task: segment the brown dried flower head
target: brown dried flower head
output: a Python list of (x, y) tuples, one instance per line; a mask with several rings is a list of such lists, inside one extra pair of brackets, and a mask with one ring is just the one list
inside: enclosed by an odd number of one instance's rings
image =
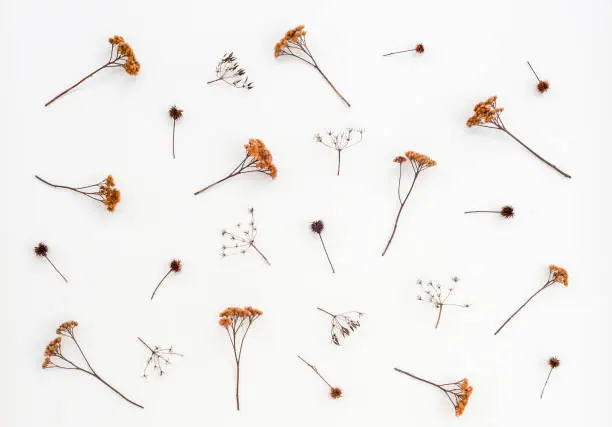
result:
[(267, 170), (272, 178), (275, 179), (277, 175), (277, 169), (273, 163), (272, 155), (261, 140), (252, 138), (248, 141), (250, 142), (244, 146), (249, 155), (257, 160), (256, 165), (259, 169)]
[(238, 307), (229, 307), (219, 314), (220, 319), (218, 324), (223, 327), (227, 328), (233, 324), (239, 323), (245, 320), (251, 323), (263, 314), (263, 312), (259, 310), (249, 306), (244, 308)]
[(330, 390), (330, 397), (333, 399), (337, 399), (341, 397), (342, 397), (342, 391), (341, 389), (336, 387), (332, 387)]
[(115, 187), (115, 183), (112, 175), (108, 175), (108, 176), (102, 183), (99, 188), (99, 194), (103, 197), (102, 201), (106, 207), (108, 211), (113, 212), (116, 206), (120, 201), (120, 191)]
[(170, 266), (171, 271), (176, 272), (180, 272), (182, 269), (182, 263), (180, 260), (176, 259), (175, 259), (171, 261)]
[(311, 223), (311, 229), (314, 233), (321, 234), (324, 229), (324, 224), (322, 220), (318, 220)]
[(285, 35), (280, 41), (275, 44), (274, 53), (275, 59), (285, 53), (283, 51), (287, 46), (289, 42), (297, 43), (305, 41), (304, 39), (307, 31), (304, 31), (304, 25), (301, 25), (287, 31)]
[[(49, 343), (46, 347), (44, 353), (45, 358), (50, 358), (50, 357), (59, 355), (61, 351), (61, 337), (57, 337), (52, 340)], [(44, 365), (43, 368), (45, 367)]]
[(549, 85), (548, 81), (541, 81), (543, 80), (539, 81), (537, 85), (537, 89), (540, 93), (544, 93), (545, 92), (549, 89)]
[(73, 335), (74, 328), (78, 326), (78, 322), (71, 320), (72, 321), (67, 321), (62, 323), (56, 330), (56, 334), (61, 335), (69, 336)]
[(549, 270), (553, 280), (562, 284), (567, 287), (568, 285), (568, 274), (566, 270), (562, 268), (555, 265), (550, 265)]
[(427, 156), (413, 151), (406, 151), (405, 155), (407, 159), (415, 163), (421, 167), (432, 167), (436, 165), (436, 161), (433, 160)]
[(35, 245), (34, 251), (37, 256), (47, 256), (48, 250), (48, 246), (44, 243), (40, 242), (36, 247)]
[(178, 106), (174, 105), (169, 109), (169, 115), (173, 120), (177, 120), (181, 119), (183, 114), (183, 110), (176, 107)]
[(408, 160), (405, 157), (401, 156), (396, 156), (393, 161), (393, 162), (401, 164), (402, 163), (406, 162)]
[(425, 49), (423, 44), (420, 43), (416, 45), (415, 51), (420, 54), (424, 53)]
[(501, 215), (505, 218), (512, 218), (514, 215), (514, 210), (512, 206), (504, 206), (500, 212)]
[(131, 75), (138, 75), (140, 68), (140, 63), (136, 60), (135, 55), (132, 49), (128, 43), (120, 36), (116, 35), (108, 39), (109, 43), (117, 48), (118, 53), (126, 57), (126, 61), (123, 66), (127, 73)]
[(461, 391), (456, 394), (457, 400), (455, 407), (455, 412), (456, 416), (462, 415), (468, 402), (474, 388), (468, 384), (468, 380), (464, 379), (460, 386)]
[(551, 357), (548, 362), (549, 366), (553, 369), (559, 367), (560, 365), (560, 361), (559, 359), (555, 357)]
[(470, 127), (487, 123), (491, 123), (496, 121), (498, 114), (502, 112), (504, 108), (497, 108), (496, 105), (497, 96), (491, 96), (485, 101), (478, 103), (474, 108), (474, 112), (473, 116), (468, 119), (466, 123), (467, 126)]

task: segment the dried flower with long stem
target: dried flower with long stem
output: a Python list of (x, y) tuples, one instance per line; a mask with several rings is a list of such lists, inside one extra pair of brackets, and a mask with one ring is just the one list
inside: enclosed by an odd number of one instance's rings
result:
[[(400, 217), (400, 216), (413, 189), (416, 181), (420, 174), (425, 170), (436, 165), (436, 162), (427, 156), (413, 151), (406, 151), (405, 156), (398, 156), (394, 158), (393, 162), (397, 163), (399, 167), (399, 172), (397, 193), (400, 206), (396, 216), (393, 229), (385, 248), (382, 253), (382, 257), (385, 255), (395, 235)], [(410, 187), (407, 193), (402, 197), (401, 187), (402, 179), (402, 165), (409, 160), (414, 173), (413, 179)]]
[(38, 256), (45, 258), (54, 269), (66, 283), (69, 283), (67, 279), (54, 264), (48, 256), (48, 246), (44, 243), (40, 242), (34, 249), (34, 253)]
[(514, 209), (512, 206), (506, 205), (507, 206), (503, 206), (499, 211), (493, 210), (479, 210), (465, 211), (464, 214), (481, 213), (492, 213), (499, 214), (504, 218), (509, 219), (513, 217), (514, 217), (515, 213), (514, 214)]
[(359, 319), (366, 314), (358, 311), (352, 311), (336, 314), (330, 312), (319, 307), (316, 308), (318, 310), (330, 316), (331, 318), (331, 342), (336, 345), (340, 345), (342, 340), (343, 340), (358, 329), (361, 325)]
[(231, 255), (242, 254), (246, 254), (247, 250), (251, 247), (258, 253), (269, 266), (272, 264), (269, 261), (254, 243), (257, 235), (258, 229), (255, 222), (254, 215), (254, 208), (249, 208), (250, 220), (246, 229), (242, 225), (241, 223), (236, 224), (236, 229), (232, 232), (226, 230), (222, 230), (222, 236), (228, 240), (228, 244), (222, 245), (222, 249), (221, 256), (224, 257)]
[(340, 174), (341, 158), (341, 152), (346, 149), (358, 144), (362, 141), (364, 130), (362, 129), (348, 128), (344, 131), (338, 132), (327, 131), (322, 135), (318, 133), (314, 135), (314, 140), (329, 148), (336, 150), (338, 155), (337, 176)]
[(447, 302), (454, 290), (459, 280), (456, 276), (452, 278), (453, 285), (449, 287), (444, 287), (440, 284), (435, 284), (431, 281), (424, 282), (421, 280), (417, 280), (417, 284), (420, 288), (421, 294), (417, 295), (417, 300), (427, 303), (432, 304), (438, 312), (435, 328), (437, 329), (440, 322), (443, 307), (450, 306), (465, 308), (471, 307), (469, 304), (456, 304)]
[(540, 397), (542, 400), (544, 392), (547, 385), (552, 372), (552, 371), (560, 366), (560, 361), (559, 359), (555, 357), (551, 357), (548, 361), (549, 371), (544, 384), (542, 388)]
[(532, 72), (538, 81), (537, 86), (536, 85), (537, 89), (540, 93), (542, 93), (546, 92), (549, 88), (549, 82), (545, 80), (540, 79), (531, 65), (529, 61), (527, 61), (527, 63)]
[(433, 386), (443, 391), (455, 409), (455, 415), (458, 416), (462, 415), (472, 393), (473, 389), (466, 378), (449, 383), (442, 384), (438, 384), (427, 380), (405, 371), (398, 368), (393, 368), (398, 372), (409, 376), (417, 380)]
[(182, 263), (181, 261), (177, 259), (173, 259), (170, 263), (168, 272), (166, 273), (157, 285), (154, 290), (149, 300), (153, 300), (154, 297), (157, 291), (167, 277), (172, 273), (177, 273), (181, 271), (182, 269)]
[(134, 76), (138, 74), (140, 69), (140, 63), (136, 60), (134, 52), (130, 46), (121, 36), (116, 35), (108, 39), (108, 40), (111, 45), (110, 55), (108, 61), (100, 67), (89, 74), (73, 85), (56, 96), (44, 105), (46, 107), (97, 73), (105, 69), (120, 67), (124, 69), (128, 74)]
[(414, 47), (415, 48), (410, 49), (392, 52), (384, 54), (383, 53), (383, 57), (409, 52), (413, 51), (417, 53), (418, 54), (423, 54), (425, 50), (423, 44), (419, 43)]
[(220, 319), (218, 324), (226, 330), (232, 346), (234, 359), (236, 366), (236, 400), (237, 410), (240, 410), (239, 386), (240, 384), (240, 367), (242, 351), (245, 338), (252, 325), (263, 313), (259, 310), (249, 306), (244, 308), (236, 307), (229, 307), (219, 314)]
[(245, 70), (239, 66), (237, 58), (234, 56), (233, 52), (229, 53), (225, 53), (219, 62), (216, 68), (216, 79), (207, 82), (207, 84), (211, 84), (220, 81), (224, 82), (231, 86), (248, 90), (252, 89), (254, 86), (253, 82), (249, 82), (249, 80)]
[(547, 165), (555, 170), (566, 178), (571, 178), (571, 176), (560, 169), (556, 166), (545, 159), (526, 145), (508, 130), (502, 120), (500, 114), (504, 109), (496, 106), (497, 96), (492, 96), (486, 100), (477, 104), (474, 108), (474, 114), (467, 120), (466, 125), (470, 127), (476, 126), (503, 131), (540, 160)]
[(173, 122), (172, 139), (172, 150), (173, 160), (175, 157), (175, 130), (176, 122), (182, 118), (183, 114), (183, 110), (176, 107), (178, 106), (174, 105), (168, 111), (169, 115)]
[(511, 315), (497, 330), (494, 335), (496, 335), (504, 328), (506, 324), (520, 312), (533, 298), (544, 290), (553, 285), (559, 283), (566, 287), (568, 286), (568, 274), (566, 270), (562, 268), (555, 265), (549, 265), (549, 275), (546, 283), (533, 294)]
[(349, 108), (350, 104), (335, 87), (323, 72), (314, 58), (306, 43), (306, 31), (304, 31), (304, 25), (301, 25), (287, 31), (285, 35), (280, 41), (275, 44), (274, 53), (275, 58), (282, 56), (289, 56), (294, 57), (302, 61), (316, 69), (334, 91), (346, 105)]
[(229, 179), (242, 174), (253, 173), (261, 173), (269, 176), (274, 180), (277, 176), (277, 169), (273, 162), (272, 156), (270, 152), (262, 141), (258, 139), (250, 139), (248, 144), (245, 145), (246, 153), (245, 157), (228, 175), (196, 192), (193, 194), (197, 195)]
[(147, 348), (150, 353), (146, 361), (142, 376), (146, 379), (148, 377), (147, 372), (151, 367), (154, 375), (157, 372), (161, 376), (165, 374), (167, 368), (171, 363), (171, 357), (176, 356), (183, 357), (183, 354), (177, 353), (173, 351), (173, 347), (164, 348), (156, 345), (152, 347), (141, 338), (137, 337), (138, 340)]
[(115, 182), (113, 176), (109, 175), (104, 179), (97, 183), (91, 185), (79, 187), (73, 187), (53, 184), (35, 174), (35, 178), (52, 187), (70, 190), (94, 200), (102, 203), (108, 211), (113, 212), (116, 206), (120, 201), (120, 191), (115, 186)]
[[(75, 336), (74, 329), (79, 324), (75, 321), (68, 321), (61, 324), (56, 331), (57, 337), (50, 342), (45, 349), (44, 354), (44, 360), (42, 364), (42, 369), (59, 368), (57, 369), (73, 370), (86, 374), (96, 379), (105, 385), (128, 402), (142, 409), (143, 406), (129, 399), (103, 379), (100, 376), (93, 368), (84, 353)], [(62, 340), (63, 336), (73, 342), (81, 357), (86, 365), (80, 365), (70, 359), (63, 353)]]
[(332, 262), (328, 253), (324, 242), (322, 237), (322, 233), (324, 229), (324, 224), (322, 220), (318, 220), (313, 222), (310, 224), (311, 231), (319, 236), (320, 240), (326, 256), (331, 268), (333, 274), (334, 272), (335, 274), (335, 270)]
[(314, 371), (325, 383), (330, 389), (330, 390), (329, 394), (332, 399), (338, 399), (343, 396), (343, 393), (341, 389), (337, 387), (332, 386), (320, 373), (316, 367), (308, 362), (300, 356), (298, 354), (298, 358), (302, 361)]

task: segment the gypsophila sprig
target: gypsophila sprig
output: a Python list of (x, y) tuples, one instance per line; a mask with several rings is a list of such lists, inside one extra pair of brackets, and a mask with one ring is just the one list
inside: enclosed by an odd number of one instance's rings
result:
[(342, 341), (358, 329), (361, 325), (359, 320), (366, 314), (358, 311), (352, 311), (336, 314), (330, 312), (319, 307), (316, 309), (330, 316), (331, 318), (331, 342), (336, 345), (340, 345)]
[(418, 54), (423, 54), (425, 50), (423, 45), (422, 43), (418, 43), (414, 48), (410, 49), (392, 52), (384, 54), (383, 53), (383, 57), (409, 52), (415, 51)]
[(183, 355), (174, 351), (172, 346), (165, 348), (157, 345), (151, 346), (145, 342), (142, 338), (138, 337), (136, 338), (147, 348), (150, 353), (147, 358), (143, 372), (142, 377), (147, 379), (149, 370), (152, 370), (154, 375), (156, 373), (160, 376), (164, 375), (168, 367), (171, 363), (171, 357), (176, 356), (183, 357)]
[(62, 92), (45, 104), (46, 107), (97, 73), (105, 69), (121, 67), (130, 75), (134, 76), (138, 74), (140, 69), (140, 64), (136, 59), (135, 55), (131, 47), (121, 36), (116, 35), (108, 39), (108, 40), (111, 45), (110, 55), (108, 61), (99, 68), (95, 70), (67, 89)]
[(548, 383), (553, 370), (559, 367), (560, 365), (560, 360), (556, 357), (550, 357), (548, 361), (549, 370), (544, 384), (542, 388), (540, 398), (542, 399), (545, 389)]
[(103, 204), (109, 212), (114, 212), (116, 206), (120, 201), (120, 191), (115, 186), (115, 182), (113, 176), (109, 175), (104, 179), (97, 183), (91, 185), (80, 187), (73, 187), (53, 184), (49, 182), (37, 175), (34, 177), (51, 187), (70, 190), (99, 202)]
[[(44, 359), (42, 365), (42, 369), (49, 369), (54, 368), (66, 370), (72, 370), (86, 374), (96, 379), (109, 388), (128, 402), (142, 409), (143, 406), (129, 399), (103, 379), (99, 375), (93, 368), (84, 353), (75, 336), (74, 330), (79, 324), (75, 321), (68, 321), (61, 324), (56, 331), (57, 337), (50, 341), (44, 352)], [(85, 364), (78, 364), (63, 353), (63, 338), (66, 338), (74, 344)]]
[(316, 234), (317, 234), (321, 242), (323, 249), (331, 268), (332, 272), (332, 273), (336, 273), (332, 262), (329, 255), (322, 237), (322, 233), (324, 229), (324, 224), (322, 220), (318, 220), (316, 221), (311, 222), (310, 227), (311, 231)]
[(472, 127), (477, 126), (492, 129), (499, 130), (507, 134), (541, 161), (558, 172), (563, 176), (567, 178), (571, 178), (571, 176), (560, 169), (556, 166), (545, 159), (526, 145), (507, 129), (501, 118), (501, 114), (505, 109), (496, 106), (497, 96), (492, 96), (486, 100), (477, 104), (474, 108), (474, 113), (466, 122), (467, 127)]
[(216, 69), (216, 79), (207, 82), (208, 85), (220, 81), (222, 81), (233, 87), (249, 90), (253, 88), (254, 86), (253, 82), (250, 82), (245, 70), (239, 66), (237, 58), (234, 56), (233, 52), (229, 53), (225, 53), (219, 62)]
[(182, 118), (183, 114), (183, 110), (176, 107), (178, 106), (174, 105), (169, 109), (168, 113), (173, 122), (172, 135), (172, 150), (173, 160), (175, 157), (175, 132), (176, 122)]
[(339, 387), (335, 387), (330, 384), (320, 373), (316, 367), (308, 362), (300, 356), (298, 354), (298, 358), (314, 371), (321, 380), (323, 380), (330, 390), (329, 392), (329, 396), (333, 399), (338, 399), (343, 396), (343, 392), (342, 391)]
[(539, 92), (542, 93), (546, 92), (549, 88), (550, 86), (548, 81), (540, 79), (535, 71), (531, 65), (529, 61), (527, 61), (527, 63), (532, 72), (538, 81), (536, 87)]
[(338, 132), (327, 131), (322, 134), (318, 133), (314, 135), (314, 140), (329, 148), (336, 150), (338, 158), (337, 167), (337, 177), (340, 174), (341, 156), (342, 151), (355, 145), (356, 145), (362, 141), (364, 130), (362, 129), (348, 128), (346, 130)]
[(181, 261), (177, 259), (173, 259), (170, 263), (169, 265), (169, 269), (154, 289), (154, 290), (150, 298), (152, 301), (156, 293), (162, 284), (168, 276), (172, 273), (177, 273), (181, 271), (182, 269), (182, 263)]
[(196, 195), (197, 195), (229, 179), (242, 174), (253, 173), (261, 173), (269, 176), (274, 180), (277, 176), (277, 169), (273, 162), (272, 156), (270, 152), (262, 141), (258, 139), (250, 139), (248, 144), (245, 145), (246, 153), (245, 157), (228, 175), (221, 179), (194, 193)]
[(443, 391), (454, 407), (456, 417), (462, 415), (472, 393), (473, 389), (466, 378), (449, 383), (442, 384), (438, 384), (427, 380), (405, 371), (398, 368), (393, 368), (398, 372), (404, 374), (424, 383), (429, 384)]
[(259, 310), (249, 306), (244, 308), (236, 307), (229, 307), (219, 314), (220, 319), (218, 323), (226, 330), (232, 346), (234, 359), (236, 364), (236, 400), (237, 410), (240, 410), (239, 386), (240, 384), (240, 367), (242, 351), (245, 338), (252, 325), (263, 313)]
[(501, 215), (503, 218), (508, 219), (513, 218), (515, 214), (513, 206), (507, 205), (503, 207), (499, 210), (477, 210), (467, 211), (463, 212), (466, 214), (479, 213), (493, 213)]
[(568, 285), (568, 274), (566, 270), (562, 268), (555, 265), (549, 265), (549, 275), (547, 280), (541, 288), (540, 288), (525, 301), (497, 330), (494, 335), (497, 335), (506, 325), (513, 318), (537, 295), (549, 287), (557, 283), (559, 283), (565, 287), (569, 286)]
[(246, 254), (247, 250), (252, 247), (263, 259), (268, 265), (271, 265), (268, 260), (255, 244), (258, 230), (254, 218), (254, 208), (249, 208), (250, 219), (246, 227), (240, 223), (236, 224), (235, 229), (232, 231), (223, 230), (222, 235), (228, 242), (222, 246), (222, 257), (239, 254)]
[[(398, 176), (398, 183), (397, 194), (400, 205), (396, 217), (391, 235), (382, 253), (382, 257), (385, 255), (396, 233), (400, 216), (414, 187), (416, 181), (420, 174), (425, 170), (436, 165), (437, 163), (426, 155), (420, 154), (413, 151), (406, 151), (405, 156), (396, 156), (393, 160), (398, 166), (399, 173)], [(401, 186), (402, 180), (402, 168), (404, 163), (409, 162), (413, 170), (413, 179), (410, 187), (405, 196), (402, 196)]]
[(48, 255), (48, 246), (44, 243), (40, 242), (42, 243), (40, 243), (34, 247), (34, 253), (38, 256), (46, 259), (49, 263), (65, 282), (68, 283), (67, 279), (54, 264), (51, 260)]
[(454, 307), (467, 308), (471, 306), (468, 304), (457, 304), (449, 302), (448, 301), (454, 291), (456, 286), (460, 279), (456, 276), (451, 279), (452, 283), (450, 286), (444, 286), (439, 283), (435, 284), (431, 281), (427, 281), (417, 280), (417, 284), (419, 288), (419, 292), (417, 296), (417, 300), (430, 304), (438, 311), (437, 319), (435, 325), (436, 330), (440, 322), (442, 311), (445, 306)]
[(350, 104), (335, 87), (323, 72), (314, 58), (306, 43), (306, 31), (304, 31), (304, 25), (301, 25), (287, 31), (285, 35), (280, 41), (275, 44), (274, 53), (275, 58), (282, 56), (290, 56), (298, 59), (316, 69), (334, 91), (346, 105), (349, 108)]

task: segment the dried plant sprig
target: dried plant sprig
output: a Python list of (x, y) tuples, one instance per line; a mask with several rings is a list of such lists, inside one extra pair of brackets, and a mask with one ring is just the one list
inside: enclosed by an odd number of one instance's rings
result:
[(443, 391), (455, 409), (455, 415), (458, 416), (462, 415), (472, 393), (473, 389), (466, 378), (454, 382), (442, 384), (438, 384), (427, 380), (405, 371), (398, 368), (393, 368), (398, 372), (409, 376), (415, 379), (433, 386)]
[(304, 31), (304, 25), (301, 25), (287, 31), (285, 35), (280, 41), (275, 44), (274, 53), (275, 58), (282, 56), (290, 56), (298, 59), (302, 61), (316, 69), (338, 96), (349, 108), (350, 104), (335, 87), (323, 72), (314, 58), (306, 43), (306, 31)]
[(329, 255), (322, 237), (322, 233), (324, 229), (324, 224), (322, 220), (316, 220), (318, 221), (311, 222), (310, 227), (312, 232), (318, 235), (320, 239), (323, 248), (326, 256), (331, 268), (332, 272), (332, 273), (336, 273), (332, 262)]
[(546, 92), (549, 88), (549, 82), (545, 80), (540, 79), (531, 65), (529, 61), (527, 61), (527, 63), (532, 72), (538, 81), (538, 82), (536, 87), (539, 92), (542, 93)]
[(225, 53), (219, 62), (216, 68), (216, 76), (217, 78), (207, 82), (208, 85), (220, 81), (222, 81), (233, 87), (250, 90), (254, 87), (254, 83), (250, 82), (245, 70), (239, 66), (237, 58), (234, 56), (233, 52), (229, 53)]
[(308, 362), (300, 356), (298, 354), (298, 358), (313, 370), (325, 383), (330, 389), (330, 390), (329, 394), (332, 399), (338, 399), (343, 396), (343, 392), (342, 391), (339, 387), (335, 387), (330, 384), (320, 373), (316, 367)]
[(540, 397), (542, 400), (544, 392), (550, 378), (552, 371), (560, 366), (560, 361), (559, 359), (555, 357), (551, 357), (548, 361), (549, 371), (544, 384), (542, 388)]
[(244, 308), (236, 307), (229, 307), (219, 314), (220, 319), (218, 324), (226, 330), (232, 346), (234, 359), (236, 364), (236, 400), (237, 410), (240, 410), (239, 388), (240, 382), (240, 364), (244, 341), (246, 336), (252, 325), (263, 313), (259, 310), (249, 306)]
[(154, 297), (157, 291), (168, 276), (172, 273), (177, 273), (181, 271), (182, 269), (182, 263), (181, 261), (177, 259), (173, 259), (170, 263), (168, 272), (166, 273), (157, 285), (154, 290), (149, 300), (153, 300)]
[(572, 177), (553, 164), (545, 159), (526, 145), (508, 130), (502, 120), (500, 114), (504, 109), (496, 106), (497, 96), (492, 96), (486, 100), (477, 104), (474, 108), (474, 113), (466, 122), (467, 127), (471, 127), (476, 126), (503, 131), (541, 161), (549, 166), (568, 179)]
[(491, 210), (479, 210), (465, 211), (464, 214), (481, 213), (494, 213), (499, 214), (503, 217), (507, 219), (513, 218), (515, 214), (513, 206), (507, 205), (502, 207), (499, 211)]
[(557, 283), (559, 283), (566, 287), (568, 286), (568, 274), (566, 270), (560, 267), (551, 264), (549, 267), (549, 275), (546, 283), (533, 294), (511, 315), (497, 330), (494, 335), (497, 335), (505, 326), (513, 318), (537, 295), (549, 287)]
[[(406, 151), (405, 156), (398, 156), (394, 158), (393, 162), (397, 163), (399, 167), (399, 172), (397, 193), (400, 206), (396, 216), (393, 229), (385, 248), (382, 253), (382, 257), (385, 255), (395, 235), (400, 217), (400, 216), (413, 189), (416, 181), (422, 171), (436, 165), (437, 163), (426, 155), (420, 154), (413, 151)], [(414, 173), (413, 179), (410, 187), (407, 193), (402, 197), (401, 189), (402, 177), (402, 165), (409, 160)]]
[(252, 247), (263, 259), (270, 267), (271, 264), (267, 258), (255, 244), (255, 240), (258, 232), (254, 217), (254, 208), (249, 208), (250, 219), (246, 228), (243, 227), (241, 223), (237, 223), (233, 232), (222, 230), (222, 236), (228, 240), (227, 244), (222, 245), (221, 257), (239, 254), (246, 254), (247, 250)]
[(452, 294), (459, 280), (456, 276), (451, 279), (454, 284), (448, 287), (439, 284), (435, 284), (431, 281), (424, 282), (421, 280), (417, 280), (417, 284), (420, 288), (421, 293), (417, 295), (417, 300), (420, 301), (431, 304), (438, 310), (438, 314), (435, 326), (436, 330), (440, 322), (443, 307), (447, 306), (451, 306), (465, 308), (469, 308), (471, 304), (456, 304), (447, 302), (449, 298)]
[(338, 155), (337, 176), (340, 174), (341, 158), (341, 152), (346, 149), (358, 144), (362, 141), (364, 129), (346, 128), (346, 131), (337, 132), (327, 131), (322, 134), (318, 133), (314, 135), (314, 140), (329, 148), (336, 150)]
[(383, 57), (409, 52), (413, 51), (417, 53), (417, 54), (421, 54), (425, 51), (424, 47), (422, 43), (418, 43), (414, 48), (410, 49), (392, 52), (384, 54), (383, 53)]
[(108, 40), (111, 45), (110, 55), (108, 61), (99, 68), (92, 72), (70, 87), (62, 92), (45, 104), (46, 107), (100, 71), (107, 68), (114, 68), (119, 67), (124, 68), (129, 75), (138, 75), (140, 68), (140, 63), (136, 60), (134, 52), (130, 46), (121, 36), (116, 35), (108, 39)]
[(104, 179), (97, 183), (91, 185), (80, 187), (73, 187), (53, 184), (35, 174), (35, 178), (52, 187), (70, 190), (102, 203), (109, 212), (114, 212), (116, 206), (120, 201), (120, 191), (115, 186), (115, 182), (113, 176), (109, 175)]
[(184, 355), (173, 351), (173, 347), (164, 348), (156, 345), (152, 347), (141, 338), (137, 336), (137, 338), (148, 350), (150, 354), (147, 358), (142, 376), (148, 378), (147, 371), (152, 368), (153, 374), (158, 373), (160, 377), (165, 374), (167, 368), (171, 363), (171, 356), (177, 356), (182, 357)]
[[(79, 324), (75, 321), (68, 321), (63, 323), (57, 328), (56, 333), (59, 336), (55, 338), (46, 346), (44, 353), (44, 360), (42, 364), (43, 369), (55, 368), (69, 370), (74, 370), (91, 376), (105, 385), (128, 402), (142, 409), (143, 406), (129, 399), (103, 379), (99, 375), (93, 368), (84, 353), (75, 336), (74, 329)], [(80, 365), (73, 361), (63, 354), (62, 341), (63, 336), (73, 342), (76, 347), (86, 366)]]
[(174, 105), (168, 111), (170, 117), (173, 121), (172, 138), (172, 150), (173, 160), (175, 157), (175, 130), (176, 122), (182, 118), (183, 114), (183, 110), (176, 107), (178, 106)]
[(250, 139), (248, 144), (245, 145), (246, 153), (245, 157), (228, 175), (221, 179), (194, 193), (196, 195), (197, 195), (211, 188), (216, 185), (241, 174), (252, 173), (261, 173), (269, 176), (274, 180), (277, 176), (277, 169), (273, 162), (272, 156), (270, 152), (262, 141), (258, 139)]
[(330, 312), (319, 307), (316, 309), (331, 316), (331, 342), (336, 345), (340, 345), (342, 341), (361, 326), (359, 319), (366, 314), (358, 311), (352, 311), (336, 314)]
[(54, 269), (66, 283), (69, 283), (67, 279), (54, 264), (51, 260), (48, 255), (48, 247), (45, 243), (41, 242), (34, 248), (34, 253), (38, 256), (45, 258)]

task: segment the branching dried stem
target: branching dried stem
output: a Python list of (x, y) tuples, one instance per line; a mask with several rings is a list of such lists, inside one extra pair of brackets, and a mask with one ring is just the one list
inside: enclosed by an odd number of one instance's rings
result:
[(57, 188), (70, 190), (102, 203), (108, 211), (113, 212), (116, 206), (120, 201), (120, 191), (115, 186), (115, 182), (111, 174), (104, 179), (97, 183), (91, 185), (80, 187), (75, 187), (53, 184), (35, 174), (35, 178), (44, 183), (52, 187)]
[(331, 342), (336, 345), (340, 345), (342, 341), (361, 326), (359, 319), (366, 314), (358, 311), (352, 311), (336, 314), (330, 312), (319, 307), (316, 308), (318, 310), (330, 316), (331, 318), (331, 329), (330, 333), (331, 337)]
[[(76, 339), (74, 332), (74, 328), (79, 324), (75, 321), (67, 321), (60, 325), (56, 331), (58, 336), (49, 343), (46, 348), (44, 354), (45, 358), (42, 364), (42, 369), (59, 368), (57, 369), (74, 370), (86, 374), (96, 379), (105, 385), (128, 402), (142, 409), (143, 406), (129, 399), (115, 388), (99, 376), (93, 368), (84, 353)], [(62, 337), (67, 338), (73, 342), (86, 365), (79, 365), (64, 355), (62, 351)]]
[(148, 378), (147, 371), (152, 367), (154, 375), (157, 372), (161, 377), (165, 373), (167, 368), (171, 363), (171, 357), (176, 356), (183, 357), (183, 354), (177, 353), (173, 351), (173, 347), (163, 348), (157, 345), (152, 347), (141, 338), (137, 336), (137, 338), (148, 350), (150, 354), (147, 358), (142, 376)]
[(222, 81), (231, 86), (236, 88), (240, 88), (248, 90), (252, 89), (254, 86), (253, 82), (249, 82), (249, 80), (244, 69), (239, 67), (237, 59), (232, 52), (230, 53), (225, 53), (219, 62), (216, 68), (216, 79), (207, 82), (208, 85), (220, 81)]
[(175, 259), (170, 262), (168, 271), (163, 277), (154, 289), (154, 290), (149, 300), (153, 300), (154, 297), (156, 293), (162, 284), (168, 276), (172, 273), (177, 273), (181, 271), (182, 269), (182, 263), (179, 259)]
[(447, 302), (454, 290), (459, 280), (458, 276), (451, 279), (453, 281), (453, 285), (449, 287), (443, 287), (439, 283), (434, 285), (432, 281), (423, 282), (422, 280), (418, 280), (417, 284), (420, 288), (422, 294), (417, 295), (417, 300), (420, 301), (431, 304), (438, 312), (435, 328), (437, 329), (440, 322), (443, 307), (448, 306), (466, 308), (471, 306), (468, 304), (456, 304)]
[(44, 243), (40, 242), (36, 247), (35, 245), (34, 251), (36, 255), (45, 258), (53, 268), (60, 276), (67, 284), (68, 282), (67, 278), (60, 272), (60, 271), (51, 260), (48, 256), (48, 246)]
[(337, 166), (337, 177), (340, 174), (341, 156), (342, 151), (358, 144), (362, 141), (364, 129), (346, 128), (346, 131), (337, 132), (327, 131), (322, 134), (318, 133), (314, 135), (314, 140), (329, 148), (336, 150), (338, 159)]
[(308, 362), (299, 355), (297, 357), (315, 372), (320, 379), (330, 388), (330, 392), (329, 394), (331, 398), (336, 399), (342, 397), (342, 391), (340, 388), (332, 386), (327, 380), (323, 377), (315, 366)]
[(222, 231), (222, 236), (226, 238), (230, 243), (222, 245), (222, 257), (239, 254), (246, 254), (247, 250), (252, 247), (263, 259), (270, 267), (271, 264), (264, 254), (259, 249), (254, 243), (257, 235), (258, 229), (255, 223), (254, 216), (254, 208), (249, 208), (250, 220), (248, 224), (248, 228), (244, 229), (241, 223), (236, 224), (236, 229), (232, 232), (225, 230)]

